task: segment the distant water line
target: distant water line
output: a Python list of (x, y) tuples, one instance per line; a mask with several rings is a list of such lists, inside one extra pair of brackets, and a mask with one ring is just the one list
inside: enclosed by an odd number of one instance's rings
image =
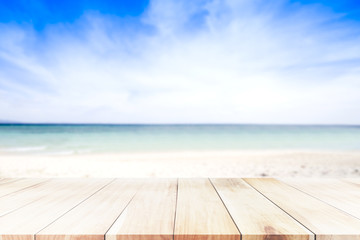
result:
[(213, 125), (207, 124), (195, 125), (112, 125), (100, 124), (96, 125), (86, 124), (0, 124), (0, 153), (13, 154), (64, 154), (68, 155), (75, 154), (131, 152), (191, 151), (226, 151), (249, 150), (355, 150), (360, 150), (360, 126), (331, 126), (277, 125), (229, 125), (223, 124)]

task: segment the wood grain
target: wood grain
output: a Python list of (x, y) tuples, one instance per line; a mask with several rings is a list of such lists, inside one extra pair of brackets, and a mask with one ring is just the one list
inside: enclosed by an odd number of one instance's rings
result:
[(246, 179), (213, 179), (211, 183), (208, 179), (179, 179), (178, 183), (173, 179), (132, 180), (120, 179), (114, 180), (106, 179), (0, 179), (0, 193), (5, 193), (0, 199), (0, 240), (36, 240), (63, 240), (125, 240), (205, 240), (240, 240), (240, 229), (243, 240), (298, 240), (313, 239), (312, 233), (316, 233), (316, 240), (360, 240), (360, 221), (359, 217), (360, 187), (360, 179), (310, 179), (306, 180)]
[(360, 240), (360, 220), (353, 217), (348, 214), (325, 203), (282, 182), (275, 179), (245, 179), (248, 183), (289, 214), (314, 233), (316, 234), (316, 240)]
[(358, 187), (360, 187), (360, 178), (344, 178), (340, 180), (354, 185)]
[(36, 236), (36, 240), (79, 240), (103, 240), (106, 233), (136, 193), (143, 183), (143, 181), (137, 180), (122, 180), (118, 179), (102, 189), (78, 206), (70, 211), (41, 231)]
[[(281, 179), (286, 183), (296, 188), (317, 198), (329, 204), (350, 214), (360, 219), (360, 186), (336, 179), (304, 179), (300, 180), (294, 179)], [(341, 192), (341, 194), (338, 193)]]
[(208, 179), (179, 179), (178, 186), (178, 196), (176, 212), (176, 216), (174, 238), (176, 240), (240, 240), (240, 234), (217, 193)]
[(246, 183), (241, 179), (213, 179), (211, 180), (237, 226), (240, 229), (243, 240), (268, 240), (272, 239), (295, 240), (305, 240), (314, 239), (314, 235), (286, 213), (280, 209)]
[(6, 183), (13, 182), (21, 180), (21, 178), (1, 178), (0, 181), (0, 185)]
[(173, 235), (175, 218), (177, 187), (177, 179), (153, 179), (151, 180), (147, 180), (143, 187), (136, 194), (134, 198), (125, 210), (116, 221), (106, 235), (106, 240), (173, 240)]
[(0, 197), (0, 217), (10, 213), (33, 202), (41, 199), (52, 193), (55, 189), (61, 189), (63, 186), (63, 181), (54, 179), (55, 180), (47, 180), (38, 184), (33, 185), (14, 192), (6, 195), (7, 196)]
[(2, 184), (0, 186), (0, 197), (6, 196), (7, 195), (21, 190), (39, 184), (48, 180), (49, 179), (42, 179), (38, 178), (40, 179), (20, 179), (18, 180), (14, 179), (10, 179), (6, 181)]
[(110, 179), (99, 179), (95, 180), (89, 179), (61, 179), (62, 185), (60, 189), (58, 185), (51, 187), (49, 185), (49, 194), (40, 200), (31, 203), (19, 209), (4, 216), (0, 217), (0, 240), (34, 240), (35, 234), (48, 225), (96, 192), (110, 182)]

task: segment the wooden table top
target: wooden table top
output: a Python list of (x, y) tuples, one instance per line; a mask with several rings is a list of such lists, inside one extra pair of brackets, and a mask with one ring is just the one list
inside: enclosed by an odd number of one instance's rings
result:
[(303, 240), (307, 239), (320, 240), (360, 240), (360, 179), (275, 179), (271, 178), (217, 179), (71, 179), (8, 179), (0, 179), (0, 240), (178, 240)]

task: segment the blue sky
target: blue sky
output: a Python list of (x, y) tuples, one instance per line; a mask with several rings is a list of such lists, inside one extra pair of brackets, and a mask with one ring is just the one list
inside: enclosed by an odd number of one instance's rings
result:
[(27, 122), (77, 122), (126, 123), (284, 123), (307, 124), (360, 124), (360, 2), (352, 0), (345, 1), (227, 0), (222, 1), (214, 0), (184, 1), (179, 0), (121, 1), (0, 1), (0, 119)]

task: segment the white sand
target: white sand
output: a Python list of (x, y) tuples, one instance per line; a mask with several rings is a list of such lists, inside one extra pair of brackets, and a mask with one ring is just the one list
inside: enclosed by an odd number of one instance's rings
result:
[(307, 151), (233, 151), (231, 152), (188, 152), (113, 154), (52, 156), (38, 155), (0, 155), (0, 177), (257, 177), (262, 176), (285, 177), (360, 177), (360, 152), (329, 152)]

